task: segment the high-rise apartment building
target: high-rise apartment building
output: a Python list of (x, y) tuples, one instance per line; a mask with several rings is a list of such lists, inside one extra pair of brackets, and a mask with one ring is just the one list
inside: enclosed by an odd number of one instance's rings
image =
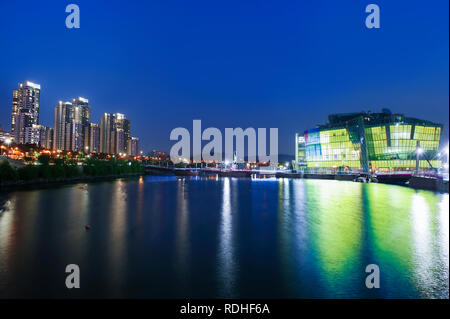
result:
[(112, 145), (112, 137), (114, 129), (114, 122), (113, 115), (108, 113), (104, 113), (100, 121), (100, 145), (99, 143), (101, 153), (113, 153), (112, 150), (114, 149)]
[(104, 153), (117, 154), (127, 154), (128, 141), (130, 138), (130, 121), (126, 118), (124, 114), (118, 113), (113, 114), (105, 113), (102, 117), (100, 123), (100, 152)]
[(130, 121), (126, 118), (124, 114), (118, 113), (114, 113), (114, 122), (115, 126), (114, 128), (115, 136), (115, 140), (114, 142), (115, 146), (114, 150), (116, 154), (120, 154), (120, 153), (124, 154), (128, 153), (127, 151), (128, 141), (130, 138)]
[(71, 124), (73, 120), (73, 116), (72, 103), (59, 101), (54, 110), (54, 122), (53, 145), (53, 150), (71, 150), (71, 139), (72, 141), (71, 132)]
[(34, 144), (51, 150), (53, 141), (53, 128), (44, 126), (45, 125), (39, 125), (33, 124), (32, 127), (26, 127), (25, 132), (25, 144)]
[(13, 98), (11, 122), (11, 133), (14, 137), (16, 143), (25, 143), (25, 137), (27, 128), (39, 124), (40, 89), (40, 85), (27, 81), (23, 83), (20, 83), (17, 90), (13, 90)]
[(90, 116), (90, 110), (89, 103), (88, 99), (81, 97), (72, 99), (72, 103), (73, 119), (71, 125), (72, 132), (71, 133), (72, 138), (71, 143), (71, 149), (74, 151), (84, 151), (87, 145), (89, 148), (89, 138)]
[(79, 97), (72, 100), (72, 102), (64, 102), (60, 101), (55, 108), (54, 113), (54, 138), (53, 148), (57, 150), (84, 151), (89, 145), (90, 112), (90, 108), (87, 99)]
[(139, 148), (138, 142), (139, 144), (139, 138), (135, 137), (132, 137), (128, 139), (127, 148), (128, 153), (126, 154), (133, 156), (137, 156), (139, 155), (138, 146)]
[(41, 146), (47, 149), (52, 149), (53, 147), (53, 139), (54, 129), (50, 127), (45, 127), (43, 142), (43, 144), (41, 144)]
[(100, 152), (100, 128), (98, 124), (94, 123), (90, 123), (89, 130), (88, 138), (89, 140), (88, 147), (87, 151), (91, 152), (96, 153)]

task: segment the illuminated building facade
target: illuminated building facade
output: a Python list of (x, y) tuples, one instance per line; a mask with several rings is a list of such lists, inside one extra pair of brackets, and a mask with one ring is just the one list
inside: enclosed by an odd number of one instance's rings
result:
[(127, 154), (128, 141), (130, 138), (130, 121), (126, 118), (124, 114), (118, 113), (113, 114), (105, 113), (102, 117), (100, 121), (100, 153), (119, 154)]
[(53, 139), (53, 128), (42, 125), (37, 125), (33, 124), (32, 127), (27, 127), (25, 131), (25, 144), (34, 144), (48, 149), (52, 149)]
[(89, 140), (90, 116), (90, 108), (88, 99), (81, 97), (72, 99), (72, 111), (73, 113), (71, 127), (72, 132), (71, 133), (72, 138), (71, 143), (71, 150), (76, 151), (84, 151), (86, 146), (89, 146)]
[[(420, 169), (440, 168), (442, 164), (437, 158), (442, 131), (442, 125), (419, 119), (406, 117), (401, 114), (393, 114), (386, 108), (380, 113), (360, 113), (334, 114), (329, 116), (329, 123), (307, 131), (302, 135), (296, 137), (296, 164), (300, 167), (302, 150), (304, 147), (307, 170), (319, 172), (325, 170), (348, 171), (382, 171), (415, 170), (417, 164)], [(421, 153), (418, 159), (418, 149)]]
[(89, 137), (89, 142), (87, 151), (95, 153), (98, 153), (100, 150), (100, 128), (98, 124), (96, 123), (90, 123), (89, 130), (88, 139)]
[(90, 108), (87, 99), (80, 97), (72, 99), (72, 102), (64, 102), (60, 101), (56, 106), (54, 110), (54, 128), (53, 147), (55, 150), (84, 151), (87, 145), (89, 147), (90, 112)]
[(128, 147), (128, 142), (130, 138), (130, 121), (126, 118), (124, 114), (118, 113), (114, 113), (114, 132), (115, 142), (114, 140), (115, 147), (114, 149), (116, 154), (127, 154), (129, 153), (127, 149)]
[(53, 145), (53, 150), (71, 150), (72, 133), (71, 124), (73, 121), (73, 108), (71, 102), (65, 102), (59, 101), (54, 110), (54, 122)]
[(132, 137), (128, 139), (127, 147), (128, 153), (128, 154), (132, 156), (138, 156), (139, 154), (138, 148), (139, 146), (139, 138), (136, 137)]
[(30, 128), (34, 125), (39, 124), (40, 91), (40, 85), (27, 81), (23, 83), (20, 83), (17, 90), (13, 90), (13, 97), (11, 121), (11, 133), (14, 137), (16, 143), (22, 144), (25, 143), (25, 137), (27, 128)]

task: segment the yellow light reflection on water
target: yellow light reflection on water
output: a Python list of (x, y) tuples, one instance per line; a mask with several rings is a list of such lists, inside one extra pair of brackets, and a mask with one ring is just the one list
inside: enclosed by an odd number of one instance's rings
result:
[(388, 289), (386, 291), (386, 297), (399, 297), (394, 291), (396, 286), (405, 288), (403, 297), (413, 297), (436, 298), (448, 293), (448, 282), (441, 278), (448, 278), (448, 207), (442, 205), (448, 195), (437, 194), (427, 191), (418, 191), (407, 188), (373, 184), (365, 186), (368, 211), (368, 228), (371, 233), (371, 243), (374, 247), (372, 253), (384, 277), (384, 283)]
[(411, 206), (411, 200), (414, 190), (408, 189), (404, 187), (379, 184), (368, 184), (364, 188), (366, 226), (368, 232), (366, 249), (370, 249), (371, 258), (370, 262), (379, 265), (381, 274), (381, 284), (386, 290), (387, 297), (394, 296), (392, 292), (395, 285), (409, 287), (404, 290), (414, 295), (415, 288), (405, 274), (409, 274), (413, 271), (412, 258), (412, 252), (414, 248), (412, 244), (413, 239), (412, 224), (410, 216)]
[(119, 179), (114, 182), (109, 206), (111, 219), (109, 227), (109, 234), (110, 236), (108, 250), (109, 255), (108, 260), (109, 275), (114, 278), (107, 282), (110, 282), (115, 285), (110, 287), (113, 293), (117, 293), (117, 291), (125, 282), (124, 274), (125, 274), (124, 268), (127, 261), (126, 256), (127, 239), (126, 234), (128, 225), (127, 222), (127, 189), (126, 191), (127, 183), (124, 181)]
[(329, 296), (340, 297), (339, 293), (346, 290), (345, 288), (356, 274), (360, 273), (360, 259), (362, 240), (362, 199), (361, 194), (363, 184), (334, 181), (307, 180), (308, 218), (310, 222), (310, 232), (313, 248), (316, 252), (322, 280), (321, 287), (326, 290)]

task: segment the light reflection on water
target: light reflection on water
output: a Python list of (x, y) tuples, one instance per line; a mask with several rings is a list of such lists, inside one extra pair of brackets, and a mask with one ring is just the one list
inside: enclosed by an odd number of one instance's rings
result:
[(219, 297), (228, 297), (236, 294), (233, 289), (235, 284), (234, 261), (235, 258), (233, 248), (232, 218), (232, 211), (231, 202), (230, 179), (223, 179), (223, 195), (221, 213), (219, 246), (218, 271), (218, 276), (220, 279), (220, 286)]
[[(449, 195), (388, 185), (319, 180), (284, 179), (184, 178), (147, 176), (134, 179), (122, 179), (111, 182), (71, 185), (62, 187), (0, 194), (0, 297), (278, 297), (311, 298), (448, 298), (449, 222)], [(72, 292), (64, 288), (65, 264), (79, 263), (82, 275), (82, 289)], [(365, 286), (365, 266), (372, 263), (379, 265), (381, 273), (381, 288), (369, 290)], [(92, 227), (88, 232), (84, 228), (86, 223)]]
[(188, 289), (187, 285), (188, 283), (190, 259), (189, 258), (190, 252), (189, 229), (189, 213), (188, 200), (185, 180), (178, 180), (177, 195), (176, 225), (175, 250), (177, 253), (177, 259), (175, 268), (178, 274), (178, 279), (184, 290)]

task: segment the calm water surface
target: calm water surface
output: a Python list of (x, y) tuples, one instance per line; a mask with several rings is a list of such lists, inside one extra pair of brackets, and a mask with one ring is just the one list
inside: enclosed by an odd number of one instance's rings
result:
[[(174, 177), (147, 176), (109, 182), (71, 185), (55, 188), (0, 193), (0, 297), (58, 297), (105, 297), (109, 298), (186, 297), (395, 298), (449, 298), (449, 195), (415, 190), (399, 186), (320, 180), (299, 180), (279, 179), (267, 180), (199, 178), (178, 180)], [(81, 289), (65, 289), (66, 264), (79, 264), (81, 271)], [(381, 272), (381, 288), (368, 290), (365, 285), (365, 267), (369, 264), (378, 264)], [(83, 227), (87, 224), (91, 225), (89, 232)]]

